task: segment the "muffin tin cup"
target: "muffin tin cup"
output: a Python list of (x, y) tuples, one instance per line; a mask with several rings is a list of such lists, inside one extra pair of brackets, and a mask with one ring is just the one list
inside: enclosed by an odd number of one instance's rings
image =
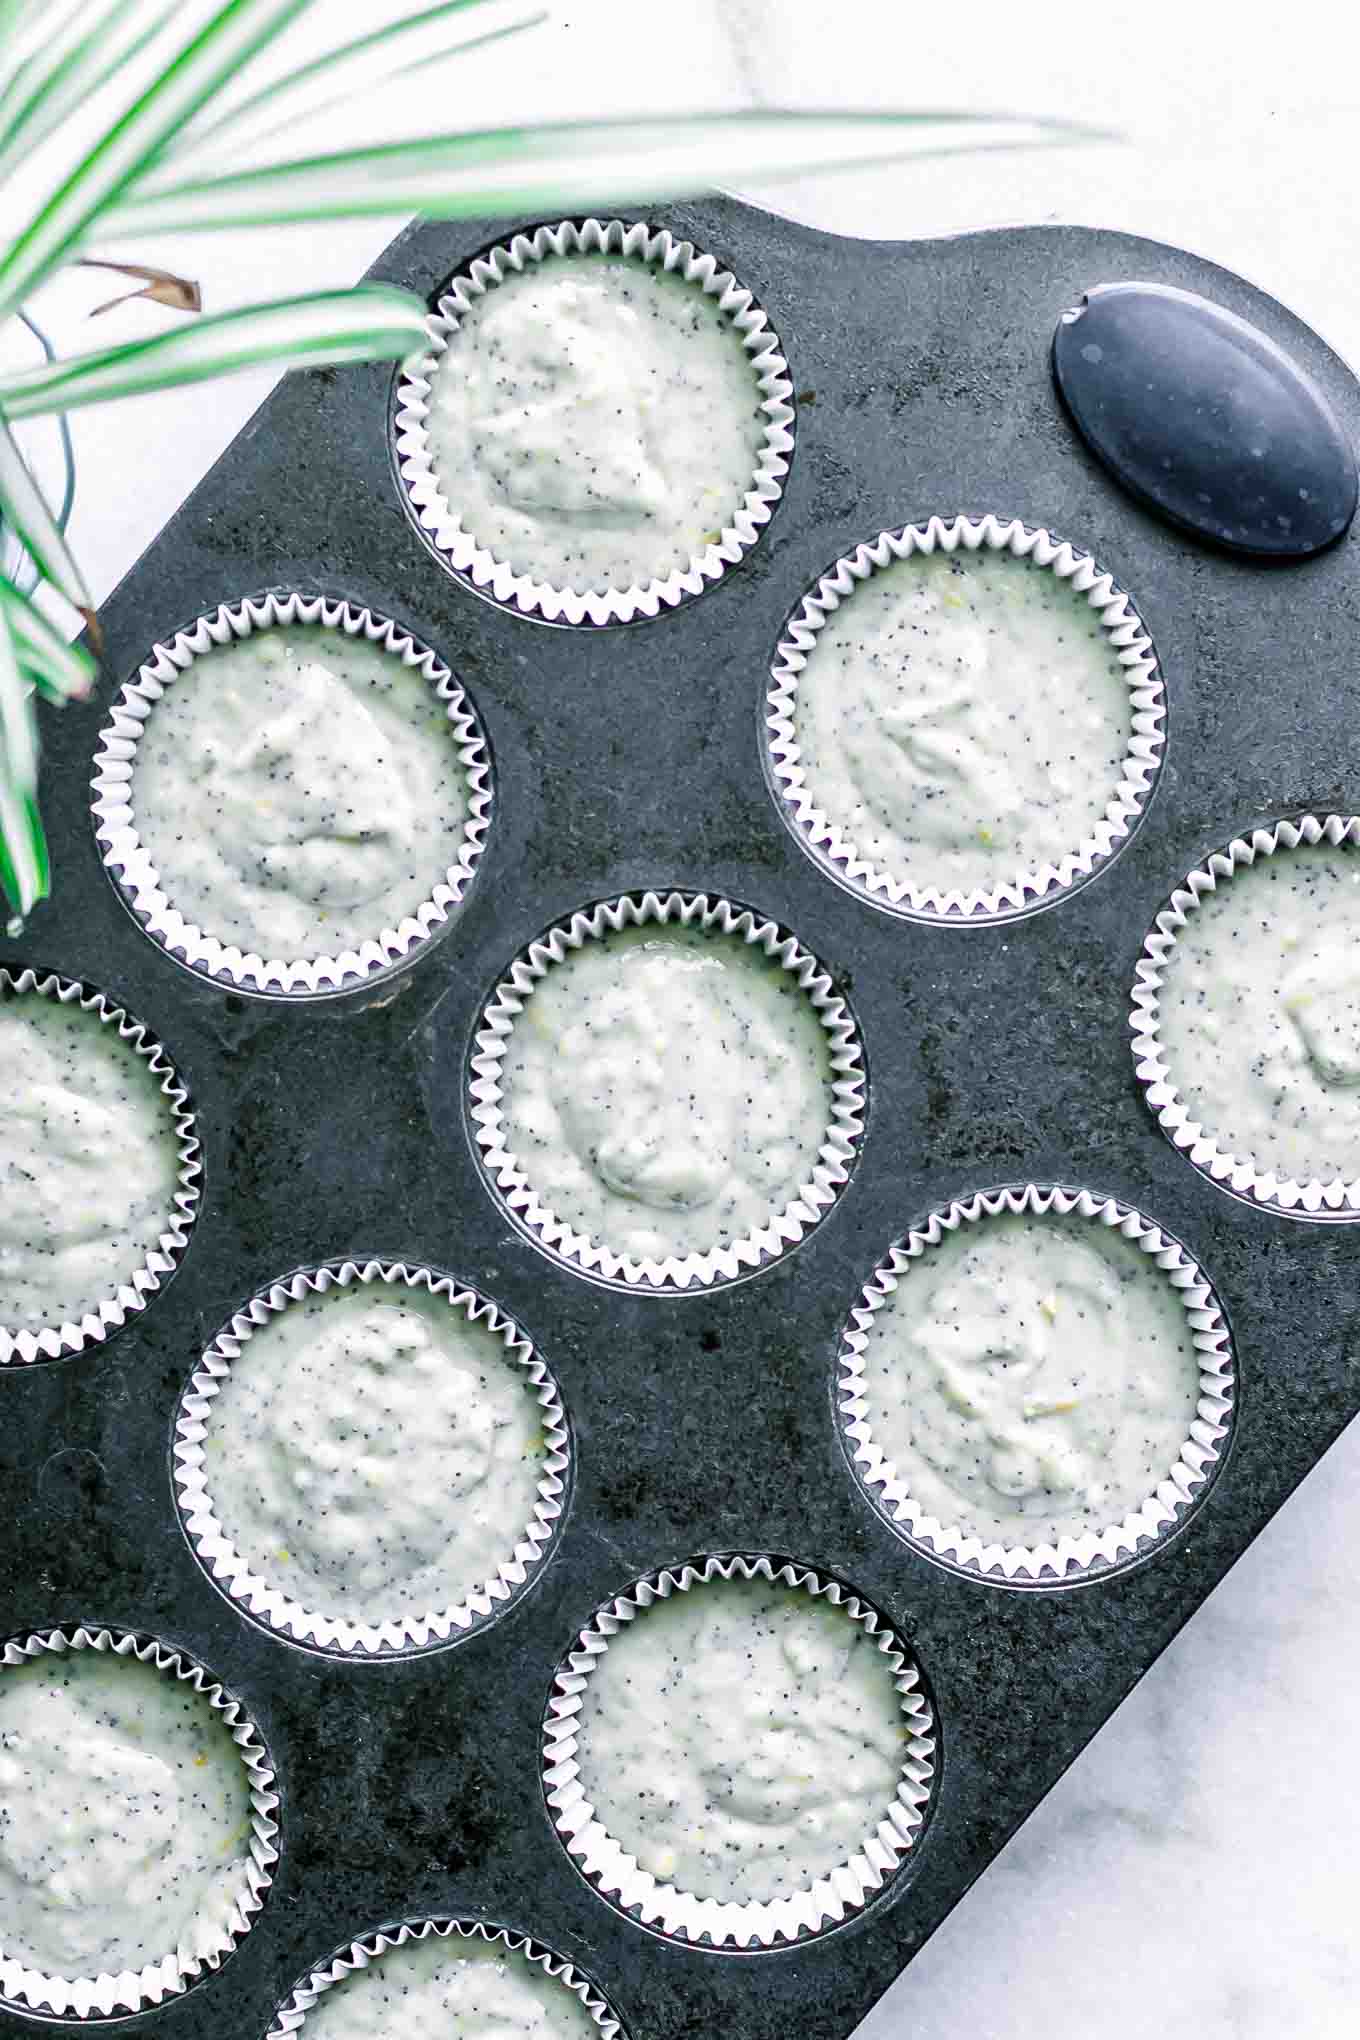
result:
[(238, 1701), (231, 1697), (204, 1667), (154, 1638), (117, 1629), (81, 1626), (43, 1630), (8, 1642), (0, 1655), (0, 1666), (14, 1667), (43, 1654), (89, 1649), (137, 1659), (170, 1677), (188, 1682), (220, 1714), (231, 1731), (249, 1780), (253, 1824), (248, 1866), (229, 1915), (215, 1935), (194, 1950), (182, 1947), (143, 1969), (89, 1978), (62, 1978), (29, 1969), (0, 1951), (0, 2007), (69, 2020), (101, 2019), (146, 2009), (184, 1992), (198, 1978), (219, 1968), (254, 1922), (264, 1902), (278, 1857), (275, 1778), (262, 1737)]
[[(428, 1268), (403, 1263), (349, 1261), (303, 1270), (257, 1294), (235, 1315), (204, 1354), (181, 1398), (174, 1431), (174, 1480), (181, 1523), (200, 1564), (219, 1589), (274, 1632), (318, 1650), (344, 1657), (380, 1657), (431, 1650), (484, 1626), (532, 1582), (562, 1523), (571, 1466), (570, 1430), (555, 1379), (515, 1322), (485, 1297)], [(418, 1616), (394, 1617), (377, 1625), (309, 1609), (253, 1571), (217, 1517), (205, 1474), (203, 1441), (211, 1429), (214, 1401), (256, 1330), (303, 1297), (357, 1284), (400, 1285), (446, 1299), (449, 1307), (502, 1339), (507, 1356), (536, 1391), (544, 1434), (545, 1454), (533, 1515), (493, 1574), (454, 1603)]]
[(285, 2040), (285, 2036), (306, 2030), (307, 2016), (327, 1990), (374, 1963), (390, 1951), (432, 1937), (502, 1947), (538, 1967), (578, 1998), (605, 2040), (626, 2040), (621, 2023), (590, 1980), (570, 1963), (530, 1937), (483, 1922), (456, 1919), (441, 1915), (386, 1927), (344, 1947), (297, 1985), (277, 2014), (265, 2040)]
[[(152, 648), (136, 677), (124, 686), (101, 732), (92, 784), (96, 834), (103, 862), (133, 914), (151, 938), (190, 969), (244, 991), (273, 995), (319, 994), (349, 988), (395, 966), (441, 929), (465, 894), (483, 850), (494, 802), (487, 744), (470, 701), (439, 657), (396, 622), (348, 600), (274, 589), (219, 607)], [(339, 954), (298, 959), (267, 957), (223, 941), (182, 914), (164, 888), (159, 870), (138, 835), (133, 781), (137, 749), (162, 695), (197, 659), (266, 629), (298, 623), (321, 625), (386, 648), (427, 681), (444, 707), (467, 784), (468, 809), (456, 857), (412, 915)]]
[(1360, 1218), (1360, 1178), (1299, 1181), (1258, 1167), (1251, 1158), (1232, 1154), (1220, 1147), (1213, 1133), (1192, 1118), (1166, 1062), (1160, 1031), (1160, 996), (1166, 968), (1179, 937), (1203, 897), (1258, 860), (1303, 846), (1360, 847), (1360, 816), (1306, 813), (1235, 838), (1188, 875), (1156, 917), (1137, 966), (1130, 1023), (1136, 1072), (1148, 1105), (1166, 1135), (1204, 1175), (1230, 1194), (1298, 1220), (1343, 1222)]
[[(926, 522), (884, 532), (836, 561), (795, 609), (777, 648), (765, 701), (765, 767), (781, 812), (806, 852), (844, 884), (880, 908), (919, 920), (964, 923), (1011, 919), (1047, 906), (1090, 878), (1122, 849), (1136, 829), (1154, 792), (1165, 749), (1166, 698), (1153, 644), (1132, 601), (1089, 555), (1045, 529), (989, 513), (981, 517), (932, 515)], [(1120, 774), (1098, 826), (1059, 861), (1019, 871), (991, 888), (943, 888), (902, 877), (867, 860), (808, 788), (797, 735), (796, 706), (800, 677), (828, 619), (874, 573), (911, 556), (981, 550), (1010, 554), (1066, 582), (1100, 614), (1102, 628), (1122, 667), (1129, 691), (1132, 730)]]
[[(933, 1712), (911, 1652), (877, 1612), (840, 1582), (798, 1562), (770, 1554), (711, 1555), (653, 1572), (601, 1609), (580, 1636), (554, 1681), (544, 1726), (544, 1788), (553, 1825), (584, 1876), (606, 1899), (638, 1922), (671, 1939), (718, 1948), (769, 1949), (821, 1933), (861, 1910), (892, 1879), (919, 1838), (928, 1815), (936, 1774), (936, 1730)], [(907, 1743), (894, 1801), (851, 1859), (792, 1894), (769, 1901), (728, 1902), (702, 1896), (661, 1881), (645, 1871), (600, 1822), (579, 1781), (578, 1733), (583, 1691), (615, 1636), (657, 1601), (716, 1579), (764, 1580), (828, 1600), (862, 1626), (888, 1660), (900, 1701)]]
[[(870, 1278), (844, 1332), (838, 1360), (838, 1398), (843, 1439), (854, 1472), (877, 1510), (910, 1542), (950, 1567), (1011, 1585), (1070, 1585), (1147, 1553), (1178, 1527), (1186, 1512), (1207, 1490), (1228, 1447), (1235, 1410), (1236, 1381), (1229, 1328), (1210, 1282), (1180, 1244), (1131, 1206), (1087, 1190), (1029, 1184), (979, 1192), (933, 1212), (891, 1249)], [(1006, 1213), (1044, 1215), (1054, 1212), (1117, 1230), (1137, 1245), (1177, 1291), (1199, 1360), (1199, 1397), (1196, 1416), (1173, 1466), (1141, 1505), (1116, 1523), (1035, 1546), (1008, 1545), (970, 1534), (957, 1524), (942, 1523), (913, 1500), (909, 1484), (875, 1442), (866, 1391), (864, 1358), (870, 1323), (917, 1261), (961, 1227)]]
[(0, 1367), (71, 1355), (106, 1339), (146, 1306), (173, 1273), (187, 1246), (201, 1198), (202, 1158), (188, 1093), (163, 1047), (142, 1023), (90, 986), (54, 974), (0, 967), (0, 1001), (8, 995), (41, 995), (65, 1004), (78, 1003), (113, 1029), (145, 1060), (169, 1106), (179, 1157), (176, 1191), (157, 1244), (112, 1295), (93, 1304), (81, 1318), (34, 1330), (9, 1328), (0, 1323)]
[[(673, 1293), (733, 1280), (762, 1267), (798, 1243), (822, 1218), (846, 1184), (864, 1128), (865, 1088), (862, 1047), (850, 1011), (818, 961), (785, 928), (721, 897), (672, 891), (663, 895), (649, 890), (582, 909), (541, 936), (517, 957), (485, 1008), (475, 1033), (469, 1084), (469, 1115), (475, 1144), (485, 1173), (512, 1215), (547, 1252), (602, 1281), (632, 1288)], [(757, 1229), (730, 1244), (687, 1255), (638, 1260), (576, 1231), (544, 1205), (508, 1143), (500, 1078), (509, 1037), (538, 981), (589, 940), (646, 924), (687, 926), (738, 937), (780, 962), (805, 990), (827, 1034), (832, 1074), (831, 1116), (814, 1170), (789, 1202)]]
[[(428, 324), (430, 351), (403, 374), (396, 392), (396, 454), (413, 516), (445, 565), (500, 604), (553, 623), (604, 626), (652, 618), (700, 594), (754, 547), (780, 498), (793, 451), (795, 419), (788, 365), (766, 314), (735, 276), (689, 242), (641, 222), (589, 219), (540, 226), (478, 256), (441, 293)], [(441, 488), (427, 432), (431, 384), (450, 338), (469, 308), (511, 275), (552, 257), (595, 252), (620, 255), (685, 278), (719, 305), (742, 340), (753, 369), (765, 422), (760, 456), (747, 492), (716, 540), (679, 570), (640, 585), (583, 594), (519, 574), (466, 531)]]

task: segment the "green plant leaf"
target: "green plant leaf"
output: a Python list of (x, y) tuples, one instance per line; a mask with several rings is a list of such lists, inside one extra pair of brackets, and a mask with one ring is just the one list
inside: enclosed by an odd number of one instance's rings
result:
[(307, 8), (314, 0), (225, 0), (211, 19), (178, 48), (171, 60), (49, 196), (31, 221), (0, 250), (0, 311), (15, 308), (72, 252), (113, 201), (125, 192), (214, 94)]
[[(541, 125), (419, 139), (271, 164), (233, 174), (185, 179), (178, 161), (164, 163), (109, 214), (105, 228), (120, 235), (293, 222), (350, 215), (421, 212), (452, 218), (541, 207), (568, 209), (642, 196), (653, 199), (710, 189), (715, 184), (874, 163), (904, 157), (1110, 138), (1102, 131), (1071, 124), (953, 113), (854, 114), (759, 112)], [(959, 140), (921, 142), (921, 130), (960, 130)]]
[(11, 53), (6, 49), (23, 30), (35, 0), (0, 0), (0, 61), (9, 62)]
[(0, 419), (0, 512), (28, 551), (40, 572), (85, 617), (93, 641), (98, 647), (99, 631), (93, 601), (77, 564), (7, 425)]
[[(511, 4), (511, 0), (444, 0), (375, 29), (363, 36), (329, 51), (231, 105), (212, 122), (194, 121), (174, 145), (174, 155), (183, 163), (225, 156), (236, 163), (262, 139), (372, 92), (377, 84), (537, 26), (549, 17), (542, 7)], [(441, 39), (447, 24), (457, 31), (450, 42)]]
[(30, 706), (31, 691), (20, 670), (15, 644), (5, 616), (0, 613), (0, 752), (5, 758), (8, 777), (19, 792), (35, 793), (37, 781), (38, 741)]
[(0, 885), (20, 920), (49, 891), (50, 875), (46, 845), (36, 802), (38, 743), (30, 686), (22, 674), (5, 612), (0, 608)]
[(311, 367), (407, 356), (424, 340), (426, 308), (415, 296), (388, 286), (370, 285), (343, 291), (310, 295), (207, 318), (152, 338), (78, 355), (0, 378), (0, 409), (13, 420), (216, 377), (269, 362), (282, 367)]
[(41, 696), (56, 703), (88, 695), (97, 671), (96, 662), (84, 648), (68, 641), (31, 598), (0, 575), (0, 609), (8, 621), (19, 662)]
[(89, 0), (77, 0), (66, 19), (55, 28), (45, 21), (42, 40), (18, 67), (0, 95), (0, 177), (8, 174), (76, 109), (104, 86), (124, 64), (133, 61), (172, 19), (179, 0), (163, 0), (146, 21), (147, 0), (115, 0), (98, 19), (93, 19)]

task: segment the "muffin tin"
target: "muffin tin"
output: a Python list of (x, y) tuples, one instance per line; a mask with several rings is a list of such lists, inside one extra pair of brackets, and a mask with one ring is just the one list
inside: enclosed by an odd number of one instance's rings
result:
[[(1108, 232), (1038, 227), (915, 245), (843, 240), (720, 200), (627, 211), (716, 257), (769, 313), (794, 380), (797, 438), (781, 503), (748, 556), (678, 610), (627, 627), (553, 627), (478, 596), (421, 535), (398, 476), (390, 368), (291, 377), (268, 401), (106, 605), (106, 676), (93, 702), (45, 719), (45, 793), (58, 890), (0, 961), (89, 983), (148, 1025), (187, 1086), (203, 1153), (202, 1206), (183, 1263), (143, 1313), (83, 1353), (0, 1369), (0, 1479), (9, 1529), (0, 1636), (86, 1623), (151, 1634), (209, 1668), (258, 1724), (279, 1782), (279, 1863), (261, 1915), (219, 1972), (123, 2026), (170, 2040), (263, 2040), (298, 1984), (383, 1928), (437, 1916), (529, 1936), (604, 1997), (632, 2040), (715, 2033), (842, 2040), (1360, 1405), (1360, 1226), (1293, 1219), (1231, 1197), (1180, 1155), (1143, 1103), (1131, 1051), (1131, 994), (1143, 941), (1168, 897), (1216, 846), (1289, 813), (1360, 807), (1353, 702), (1360, 608), (1354, 537), (1300, 565), (1264, 568), (1182, 539), (1120, 494), (1078, 441), (1051, 386), (1047, 351), (1061, 312), (1092, 285), (1135, 277), (1195, 291), (1251, 320), (1314, 377), (1354, 440), (1360, 389), (1325, 345), (1269, 298), (1197, 257)], [(829, 566), (881, 532), (955, 513), (1018, 519), (1085, 547), (1129, 594), (1156, 647), (1168, 696), (1167, 755), (1138, 833), (1083, 886), (1017, 919), (976, 926), (913, 923), (836, 884), (788, 829), (761, 768), (768, 685), (788, 621)], [(495, 814), (464, 900), (410, 957), (346, 991), (263, 997), (192, 972), (147, 937), (101, 864), (89, 788), (108, 705), (154, 647), (207, 613), (273, 587), (345, 600), (391, 617), (450, 666), (487, 735)], [(1155, 1549), (1070, 1585), (963, 1573), (910, 1546), (856, 1482), (837, 1413), (838, 1354), (862, 1290), (893, 1244), (950, 1201), (1029, 1181), (1089, 1190), (1146, 1214), (1205, 1271), (1229, 1322), (1240, 1387), (1233, 1436), (1211, 1488)], [(742, 1279), (672, 1295), (602, 1282), (547, 1255), (490, 1193), (476, 1157), (469, 1100), (476, 1027), (510, 962), (548, 927), (609, 899), (654, 888), (719, 896), (777, 922), (826, 967), (864, 1042), (867, 1124), (842, 1193), (800, 1243)], [(563, 1392), (574, 1463), (562, 1533), (528, 1585), (493, 1620), (422, 1654), (354, 1663), (263, 1629), (206, 1579), (176, 1518), (170, 1444), (179, 1394), (231, 1314), (295, 1270), (346, 1260), (428, 1266), (494, 1301), (530, 1337)], [(552, 1829), (540, 1757), (555, 1678), (599, 1613), (647, 1577), (701, 1555), (742, 1552), (814, 1569), (875, 1611), (916, 1656), (937, 1724), (928, 1819), (898, 1873), (833, 1929), (768, 1950), (685, 1945), (620, 1912), (589, 1885)], [(414, 225), (374, 270), (435, 300), (458, 269), (529, 222)], [(31, 2031), (31, 2019), (1, 2008), (0, 2036)]]

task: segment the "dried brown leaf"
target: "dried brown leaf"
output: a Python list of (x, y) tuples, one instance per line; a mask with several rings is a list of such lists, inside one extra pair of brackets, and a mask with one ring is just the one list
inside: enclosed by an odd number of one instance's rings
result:
[(197, 282), (156, 267), (90, 258), (80, 258), (79, 266), (101, 269), (141, 281), (145, 287), (121, 294), (93, 308), (90, 317), (96, 317), (134, 299), (146, 299), (180, 312), (197, 313), (202, 309), (201, 291)]

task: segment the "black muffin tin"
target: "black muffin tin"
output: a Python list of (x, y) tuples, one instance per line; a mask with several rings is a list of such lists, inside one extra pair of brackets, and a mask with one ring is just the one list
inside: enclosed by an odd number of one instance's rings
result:
[[(106, 674), (93, 702), (45, 719), (44, 803), (53, 838), (57, 894), (0, 959), (86, 979), (149, 1023), (190, 1087), (204, 1147), (204, 1200), (186, 1257), (163, 1294), (103, 1346), (0, 1377), (0, 1465), (6, 1532), (0, 1634), (84, 1621), (149, 1631), (199, 1657), (242, 1700), (264, 1733), (279, 1777), (282, 1856), (261, 1916), (220, 1972), (124, 2027), (170, 2040), (259, 2040), (297, 1980), (336, 1946), (398, 1918), (447, 1912), (527, 1931), (581, 1967), (609, 1998), (633, 2039), (842, 2040), (1360, 1405), (1360, 1226), (1289, 1221), (1223, 1194), (1172, 1148), (1143, 1106), (1130, 1057), (1129, 994), (1143, 936), (1173, 885), (1229, 836), (1283, 812), (1360, 807), (1356, 697), (1360, 609), (1354, 538), (1304, 564), (1266, 569), (1179, 537), (1121, 495), (1083, 449), (1052, 391), (1048, 355), (1056, 320), (1086, 287), (1132, 276), (1197, 290), (1258, 324), (1315, 377), (1354, 440), (1360, 390), (1325, 345), (1268, 297), (1195, 256), (1108, 232), (1038, 227), (921, 244), (838, 240), (727, 201), (628, 209), (707, 249), (754, 291), (779, 332), (798, 392), (796, 453), (774, 522), (742, 565), (683, 609), (628, 628), (553, 628), (488, 603), (450, 576), (417, 535), (393, 465), (390, 368), (296, 375), (268, 400), (105, 606)], [(805, 855), (772, 800), (760, 764), (768, 665), (789, 612), (832, 560), (885, 527), (959, 511), (1019, 516), (1086, 547), (1133, 597), (1158, 648), (1169, 696), (1169, 755), (1135, 840), (1085, 887), (1018, 922), (970, 927), (911, 924), (842, 889)], [(342, 994), (295, 1002), (248, 996), (194, 977), (140, 931), (99, 862), (89, 811), (90, 764), (111, 697), (153, 645), (202, 612), (268, 585), (346, 595), (410, 626), (465, 683), (491, 740), (497, 801), (486, 852), (462, 910), (401, 969)], [(930, 1208), (984, 1186), (1033, 1180), (1085, 1186), (1130, 1202), (1186, 1245), (1216, 1286), (1235, 1335), (1241, 1399), (1232, 1448), (1204, 1505), (1152, 1556), (1086, 1584), (1020, 1591), (962, 1576), (907, 1548), (851, 1476), (834, 1409), (835, 1357), (844, 1320), (887, 1246)], [(470, 1041), (483, 1003), (520, 947), (579, 905), (640, 887), (704, 889), (759, 908), (817, 953), (853, 1005), (867, 1053), (868, 1127), (849, 1186), (820, 1226), (783, 1259), (735, 1285), (679, 1295), (618, 1293), (546, 1257), (491, 1197), (473, 1155), (465, 1105)], [(293, 1268), (352, 1254), (429, 1263), (484, 1291), (521, 1322), (557, 1375), (573, 1425), (577, 1465), (564, 1534), (528, 1591), (496, 1622), (433, 1654), (372, 1664), (326, 1658), (264, 1630), (208, 1582), (178, 1526), (169, 1473), (174, 1405), (202, 1349), (245, 1298)], [(940, 1715), (939, 1778), (931, 1821), (896, 1881), (840, 1929), (769, 1953), (675, 1945), (620, 1915), (584, 1881), (550, 1826), (540, 1780), (541, 1723), (556, 1667), (597, 1608), (650, 1569), (701, 1551), (787, 1553), (843, 1580), (883, 1611), (918, 1654)], [(414, 225), (373, 272), (429, 295), (509, 224)], [(0, 2035), (32, 2025), (7, 2009)]]

